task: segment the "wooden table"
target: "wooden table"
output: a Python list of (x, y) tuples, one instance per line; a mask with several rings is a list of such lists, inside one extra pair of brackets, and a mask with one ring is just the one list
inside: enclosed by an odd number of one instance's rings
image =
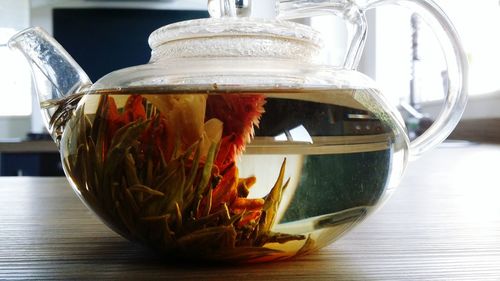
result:
[(27, 141), (6, 141), (0, 140), (0, 153), (37, 153), (58, 152), (57, 147), (53, 140), (49, 140)]
[(500, 171), (500, 146), (455, 143), (443, 145), (419, 160), (410, 164), (402, 184), (385, 206), (353, 231), (331, 246), (314, 254), (285, 262), (247, 266), (215, 266), (166, 263), (146, 250), (124, 240), (106, 228), (80, 202), (69, 187), (64, 178), (0, 178), (0, 279), (90, 279), (95, 280), (112, 279), (116, 280), (127, 279), (145, 280), (158, 279), (191, 280), (427, 280), (500, 280), (500, 184), (498, 180)]

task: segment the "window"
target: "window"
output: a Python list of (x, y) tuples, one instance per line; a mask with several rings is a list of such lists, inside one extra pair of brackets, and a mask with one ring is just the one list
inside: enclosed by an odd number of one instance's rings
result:
[(454, 23), (460, 35), (469, 60), (470, 70), (469, 82), (471, 95), (488, 93), (500, 90), (500, 74), (498, 65), (500, 62), (500, 2), (497, 0), (486, 0), (474, 2), (468, 1), (444, 0), (438, 0), (449, 16)]
[(6, 44), (8, 40), (16, 31), (10, 28), (0, 28), (0, 92), (2, 100), (0, 104), (0, 116), (23, 116), (30, 115), (32, 111), (31, 78), (30, 71), (24, 57), (20, 53), (10, 50)]
[[(440, 47), (431, 29), (423, 22), (418, 22), (412, 26), (412, 13), (399, 7), (382, 7), (376, 10), (376, 79), (382, 88), (396, 104), (401, 101), (409, 103), (410, 87), (409, 82), (414, 76), (416, 101), (420, 103), (443, 99), (446, 80), (446, 66), (443, 59)], [(435, 0), (443, 9), (455, 26), (467, 55), (469, 63), (469, 92), (471, 96), (496, 92), (500, 92), (500, 76), (497, 65), (500, 61), (500, 16), (500, 6), (498, 0), (486, 0), (478, 2), (447, 0)], [(418, 34), (418, 47), (419, 60), (412, 62), (412, 34), (416, 30)]]

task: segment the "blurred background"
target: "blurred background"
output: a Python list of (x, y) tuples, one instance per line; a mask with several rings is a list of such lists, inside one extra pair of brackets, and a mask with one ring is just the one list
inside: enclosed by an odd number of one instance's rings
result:
[[(78, 0), (69, 1), (53, 0), (1, 0), (0, 5), (0, 141), (0, 175), (62, 175), (61, 165), (44, 165), (58, 161), (58, 153), (45, 131), (31, 83), (30, 72), (23, 58), (8, 49), (6, 43), (13, 34), (30, 26), (41, 26), (55, 37), (68, 51), (94, 81), (114, 70), (128, 66), (146, 63), (149, 58), (148, 36), (155, 29), (166, 24), (189, 19), (208, 17), (205, 0), (158, 0), (154, 1)], [(447, 87), (447, 70), (437, 39), (426, 23), (404, 8), (395, 6), (379, 8), (367, 14), (369, 25), (369, 34), (359, 70), (376, 80), (379, 86), (394, 104), (400, 108), (412, 136), (416, 136), (431, 124), (441, 106)], [(500, 7), (498, 0), (486, 0), (476, 1), (436, 0), (454, 23), (463, 43), (470, 65), (469, 88), (470, 100), (462, 121), (450, 138), (482, 142), (500, 143), (500, 78), (498, 68), (500, 60)], [(326, 16), (303, 21), (324, 34), (327, 50), (323, 54), (325, 62), (339, 64), (345, 53), (348, 32), (341, 20), (334, 17)]]

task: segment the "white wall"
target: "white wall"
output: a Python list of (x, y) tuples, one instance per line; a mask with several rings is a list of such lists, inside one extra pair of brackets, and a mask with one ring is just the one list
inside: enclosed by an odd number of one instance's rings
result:
[(376, 36), (380, 31), (378, 27), (377, 20), (377, 13), (373, 10), (369, 10), (366, 14), (368, 28), (367, 32), (367, 36), (364, 49), (363, 55), (362, 55), (358, 69), (359, 71), (376, 80), (377, 78), (377, 60), (380, 58), (377, 58), (377, 50), (381, 46), (377, 45)]
[(27, 27), (29, 24), (29, 20), (30, 4), (29, 0), (2, 0), (0, 3), (0, 27), (6, 27), (13, 28), (17, 30), (20, 30)]
[[(476, 95), (469, 96), (469, 100), (467, 106), (463, 115), (461, 119), (481, 119), (500, 118), (500, 91), (490, 93), (486, 94)], [(436, 117), (440, 111), (442, 106), (443, 101), (436, 101), (434, 102), (430, 102), (423, 104), (422, 109), (432, 117)]]
[(24, 138), (29, 130), (31, 122), (30, 116), (17, 116), (15, 117), (0, 117), (0, 140), (11, 139), (20, 139)]
[[(0, 28), (6, 28), (18, 31), (23, 29), (29, 26), (30, 4), (29, 0), (0, 0)], [(0, 116), (0, 139), (11, 138), (23, 138), (29, 130), (30, 126), (30, 116), (24, 116), (12, 117), (6, 116)], [(9, 92), (0, 91), (0, 97), (3, 103), (25, 102), (25, 99), (19, 99), (15, 96), (20, 94), (19, 93), (7, 91)], [(29, 91), (29, 86), (27, 87), (18, 87), (19, 90), (24, 90)], [(5, 45), (8, 38), (4, 38), (5, 40), (2, 39), (0, 43)], [(7, 65), (2, 65), (0, 61), (0, 67), (10, 67)], [(8, 72), (8, 69), (2, 69)], [(5, 79), (13, 79), (11, 78), (4, 78)], [(11, 82), (10, 80), (5, 83)]]

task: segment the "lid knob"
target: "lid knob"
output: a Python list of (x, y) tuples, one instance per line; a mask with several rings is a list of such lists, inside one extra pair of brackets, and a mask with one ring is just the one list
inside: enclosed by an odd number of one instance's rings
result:
[(221, 18), (230, 17), (234, 18), (239, 17), (247, 17), (270, 18), (275, 18), (278, 12), (279, 0), (208, 0), (208, 10), (212, 18)]

